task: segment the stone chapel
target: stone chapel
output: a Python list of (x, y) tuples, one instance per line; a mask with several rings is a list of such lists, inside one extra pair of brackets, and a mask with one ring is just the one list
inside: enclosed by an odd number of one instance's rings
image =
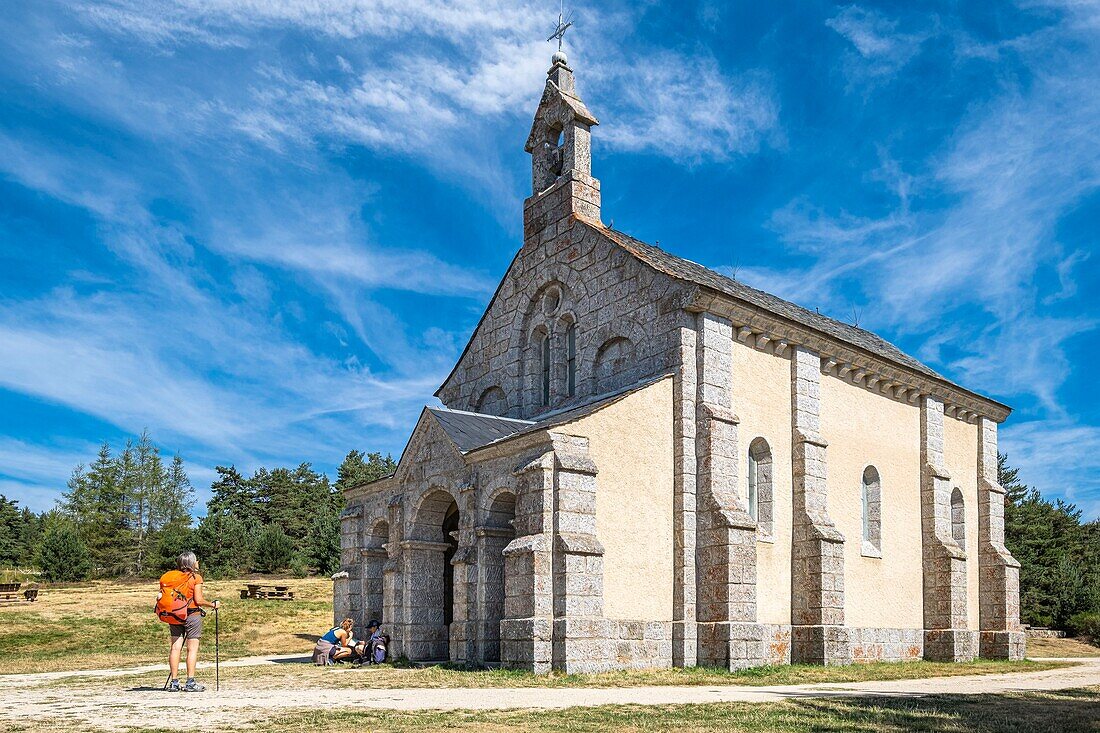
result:
[(952, 382), (874, 334), (792, 304), (602, 224), (600, 182), (593, 177), (589, 138), (598, 121), (579, 96), (566, 56), (556, 52), (525, 148), (532, 164), (532, 193), (523, 206), (523, 242), (452, 372), (435, 394), (445, 407), (423, 409), (393, 476), (348, 489), (342, 523), (342, 571), (334, 576), (335, 616), (383, 620), (396, 656), (571, 673), (614, 669), (703, 665), (729, 668), (796, 662), (835, 664), (873, 660), (1023, 658), (1025, 640), (1019, 624), (1018, 564), (1003, 545), (1004, 493), (997, 480), (997, 430), (1011, 409)]

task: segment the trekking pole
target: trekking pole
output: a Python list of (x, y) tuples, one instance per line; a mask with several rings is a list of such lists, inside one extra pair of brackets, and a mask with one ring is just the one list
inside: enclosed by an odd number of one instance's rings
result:
[(214, 609), (215, 617), (215, 659), (216, 681), (216, 691), (220, 691), (220, 661), (219, 638), (219, 619), (218, 608), (216, 605)]

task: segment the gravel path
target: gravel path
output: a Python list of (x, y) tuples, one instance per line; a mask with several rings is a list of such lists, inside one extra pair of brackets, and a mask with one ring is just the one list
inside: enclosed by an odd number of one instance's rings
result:
[[(983, 694), (1047, 691), (1100, 685), (1100, 659), (1074, 659), (1075, 666), (1047, 671), (876, 682), (836, 683), (764, 687), (730, 686), (659, 686), (624, 688), (332, 689), (316, 688), (209, 692), (195, 695), (172, 694), (149, 688), (127, 689), (111, 681), (112, 677), (160, 669), (154, 667), (77, 673), (83, 676), (103, 676), (104, 685), (68, 688), (47, 683), (67, 673), (0, 676), (0, 720), (50, 719), (54, 723), (93, 723), (101, 727), (123, 730), (170, 718), (164, 715), (183, 708), (200, 713), (205, 724), (229, 727), (281, 712), (332, 706), (398, 710), (558, 708), (620, 704), (658, 705), (682, 703), (763, 702), (795, 698), (847, 696), (917, 696), (948, 693)], [(227, 661), (223, 666), (243, 666), (277, 663), (275, 658)]]

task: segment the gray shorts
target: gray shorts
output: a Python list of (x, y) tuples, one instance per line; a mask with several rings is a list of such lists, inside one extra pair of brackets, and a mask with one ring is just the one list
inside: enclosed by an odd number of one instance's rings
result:
[(200, 639), (202, 634), (202, 613), (195, 612), (188, 615), (185, 624), (170, 624), (171, 639), (175, 639), (182, 636), (185, 640)]

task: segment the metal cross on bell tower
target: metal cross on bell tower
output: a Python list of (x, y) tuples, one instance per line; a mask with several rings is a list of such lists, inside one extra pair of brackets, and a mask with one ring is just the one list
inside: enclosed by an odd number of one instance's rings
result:
[(563, 9), (564, 0), (561, 1), (557, 27), (552, 35), (547, 38), (547, 43), (557, 38), (558, 44), (558, 51), (562, 51), (563, 38), (566, 32), (573, 24), (573, 16), (572, 12), (568, 20), (564, 18), (564, 7)]

